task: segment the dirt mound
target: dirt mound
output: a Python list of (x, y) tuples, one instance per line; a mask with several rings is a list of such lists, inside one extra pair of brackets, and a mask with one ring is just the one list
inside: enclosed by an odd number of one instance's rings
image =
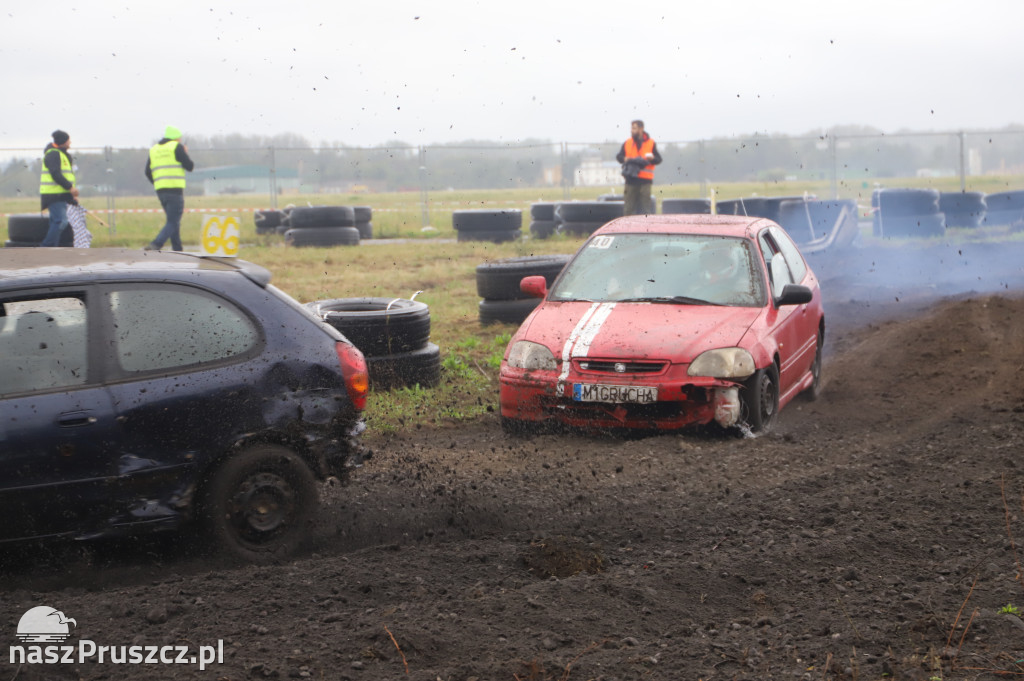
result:
[[(72, 636), (105, 645), (210, 645), (222, 639), (225, 659), (200, 675), (192, 665), (158, 665), (156, 677), (472, 680), (477, 679), (860, 679), (1001, 678), (1024, 673), (1024, 620), (1011, 612), (1024, 605), (1019, 552), (1024, 536), (1024, 298), (963, 294), (930, 308), (927, 296), (891, 296), (888, 289), (866, 298), (863, 291), (830, 300), (824, 395), (819, 401), (794, 403), (783, 412), (776, 432), (753, 440), (694, 432), (638, 439), (550, 434), (521, 441), (504, 436), (495, 418), (451, 429), (411, 431), (375, 441), (376, 456), (346, 488), (328, 487), (316, 553), (280, 566), (223, 568), (184, 557), (178, 540), (125, 546), (54, 549), (7, 567), (0, 587), (1, 623), (12, 645), (19, 617), (34, 605), (54, 606), (79, 623)], [(137, 664), (9, 664), (5, 648), (0, 672), (11, 678), (138, 678)]]

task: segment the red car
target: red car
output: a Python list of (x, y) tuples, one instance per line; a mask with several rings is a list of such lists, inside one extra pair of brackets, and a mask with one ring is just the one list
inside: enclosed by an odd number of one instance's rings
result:
[(724, 427), (764, 431), (772, 426), (780, 409), (803, 391), (814, 399), (820, 390), (824, 316), (818, 281), (788, 234), (771, 220), (733, 216), (685, 215), (653, 215), (619, 218), (598, 229), (578, 251), (548, 291), (543, 277), (525, 277), (520, 284), (524, 292), (544, 299), (511, 338), (500, 371), (500, 410), (504, 429), (515, 434), (546, 422), (582, 428), (672, 429), (715, 422)]

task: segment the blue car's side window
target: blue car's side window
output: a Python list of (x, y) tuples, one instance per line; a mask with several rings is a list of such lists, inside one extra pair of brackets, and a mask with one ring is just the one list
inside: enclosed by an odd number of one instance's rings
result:
[(88, 339), (85, 304), (80, 298), (49, 298), (1, 303), (3, 314), (0, 321), (0, 394), (9, 394), (66, 388), (84, 384), (87, 379)]
[(120, 367), (127, 372), (159, 371), (219, 361), (246, 353), (257, 343), (259, 336), (253, 324), (245, 314), (224, 300), (198, 291), (190, 291), (179, 288), (169, 292), (166, 288), (132, 288), (110, 292), (109, 299), (113, 321), (116, 355)]

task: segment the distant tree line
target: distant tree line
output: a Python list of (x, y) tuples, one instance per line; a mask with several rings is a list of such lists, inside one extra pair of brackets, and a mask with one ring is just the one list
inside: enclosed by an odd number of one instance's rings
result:
[[(539, 187), (562, 181), (572, 183), (576, 169), (587, 160), (613, 161), (621, 141), (581, 145), (531, 139), (514, 144), (478, 140), (420, 147), (397, 141), (371, 147), (352, 147), (336, 141), (313, 144), (296, 133), (268, 136), (232, 134), (209, 137), (191, 136), (184, 138), (198, 169), (237, 166), (272, 168), (296, 181), (302, 190), (314, 192), (344, 191), (360, 184), (377, 191)], [(766, 134), (691, 142), (657, 141), (664, 161), (657, 171), (656, 181), (663, 184), (798, 179), (856, 178), (910, 177), (927, 168), (942, 173), (959, 172), (961, 139), (957, 133), (919, 133), (908, 131), (888, 135), (869, 127), (850, 126), (795, 137)], [(143, 173), (148, 149), (72, 149), (81, 186), (90, 194), (145, 195), (152, 190)], [(1024, 126), (1017, 125), (986, 133), (967, 133), (965, 142), (984, 172), (1024, 173)], [(0, 167), (0, 196), (37, 195), (41, 160), (37, 156), (11, 159)], [(189, 191), (199, 192), (202, 188), (193, 183)]]

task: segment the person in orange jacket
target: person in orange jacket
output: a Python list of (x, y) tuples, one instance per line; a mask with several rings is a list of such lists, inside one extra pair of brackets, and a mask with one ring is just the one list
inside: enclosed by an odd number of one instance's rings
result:
[(631, 137), (624, 142), (616, 157), (618, 162), (623, 165), (623, 175), (625, 179), (624, 198), (624, 215), (648, 214), (652, 212), (651, 191), (654, 175), (654, 167), (662, 162), (662, 158), (653, 139), (645, 132), (643, 120), (632, 120), (631, 125)]

